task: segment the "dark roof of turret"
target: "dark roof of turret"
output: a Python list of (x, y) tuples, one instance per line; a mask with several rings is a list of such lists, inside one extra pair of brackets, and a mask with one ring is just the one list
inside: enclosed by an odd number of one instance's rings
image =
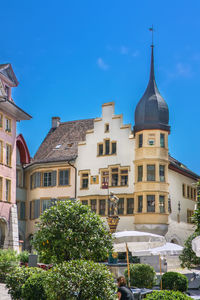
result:
[(135, 112), (135, 121), (134, 132), (137, 132), (141, 130), (148, 129), (160, 129), (170, 131), (170, 126), (168, 125), (169, 119), (169, 113), (167, 104), (161, 95), (157, 87), (155, 79), (154, 68), (154, 59), (153, 46), (152, 44), (151, 57), (151, 61), (150, 76), (148, 85), (144, 94), (137, 105)]

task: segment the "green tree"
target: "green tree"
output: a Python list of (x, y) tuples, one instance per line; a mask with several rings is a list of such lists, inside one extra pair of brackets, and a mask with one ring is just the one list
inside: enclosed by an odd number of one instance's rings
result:
[(47, 296), (47, 299), (51, 300), (58, 299), (66, 299), (70, 300), (74, 299), (87, 300), (99, 300), (103, 299), (112, 300), (116, 299), (116, 284), (114, 280), (113, 276), (110, 272), (107, 267), (102, 264), (92, 262), (92, 261), (77, 260), (73, 260), (68, 262), (64, 262), (60, 264), (55, 265), (53, 268), (46, 272), (45, 284), (44, 284)]
[(185, 242), (184, 244), (184, 248), (182, 253), (179, 257), (181, 262), (181, 266), (184, 267), (191, 268), (191, 267), (200, 265), (200, 258), (196, 256), (195, 252), (192, 249), (192, 240), (198, 236), (200, 235), (200, 181), (198, 181), (196, 187), (197, 185), (197, 208), (194, 213), (193, 218), (192, 216), (195, 226), (196, 224), (196, 229), (194, 233), (191, 235), (189, 237)]
[(54, 262), (58, 263), (75, 259), (83, 259), (97, 261), (105, 260), (108, 252), (112, 249), (112, 238), (103, 221), (99, 216), (92, 212), (90, 208), (84, 205), (82, 205), (77, 201), (65, 200), (67, 201), (59, 201), (53, 206), (44, 212), (40, 218), (40, 221), (38, 225), (38, 230), (35, 234), (34, 238), (33, 245), (38, 252), (42, 261), (47, 263)]

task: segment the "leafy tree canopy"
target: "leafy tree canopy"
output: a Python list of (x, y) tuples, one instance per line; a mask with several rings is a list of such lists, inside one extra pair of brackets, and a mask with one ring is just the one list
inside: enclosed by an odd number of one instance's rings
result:
[(107, 255), (108, 251), (112, 249), (112, 237), (103, 221), (99, 216), (92, 212), (90, 208), (81, 204), (77, 201), (65, 200), (67, 201), (59, 201), (53, 206), (47, 210), (41, 215), (39, 224), (37, 225), (39, 230), (35, 233), (33, 245), (38, 252), (42, 261), (47, 263), (54, 262), (58, 263), (75, 259), (83, 259), (97, 261), (105, 260)]
[(181, 255), (179, 257), (181, 261), (181, 266), (189, 268), (200, 265), (200, 258), (196, 256), (195, 252), (192, 249), (192, 240), (198, 236), (200, 236), (200, 181), (198, 182), (197, 183), (197, 208), (194, 213), (193, 218), (194, 224), (196, 225), (196, 229), (194, 233), (191, 235), (189, 237), (185, 242), (183, 251)]

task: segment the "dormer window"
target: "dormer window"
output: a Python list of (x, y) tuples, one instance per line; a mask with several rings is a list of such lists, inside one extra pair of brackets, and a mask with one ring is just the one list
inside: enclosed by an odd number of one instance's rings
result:
[(7, 96), (8, 98), (9, 96), (9, 87), (7, 86), (5, 86), (5, 92)]

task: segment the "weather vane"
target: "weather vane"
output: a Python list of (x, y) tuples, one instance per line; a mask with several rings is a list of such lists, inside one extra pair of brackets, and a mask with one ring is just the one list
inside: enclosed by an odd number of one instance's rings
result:
[(148, 30), (152, 32), (152, 43), (151, 47), (154, 47), (153, 38), (153, 34), (155, 30), (154, 31), (153, 25), (152, 23), (152, 27), (148, 28), (150, 29)]

